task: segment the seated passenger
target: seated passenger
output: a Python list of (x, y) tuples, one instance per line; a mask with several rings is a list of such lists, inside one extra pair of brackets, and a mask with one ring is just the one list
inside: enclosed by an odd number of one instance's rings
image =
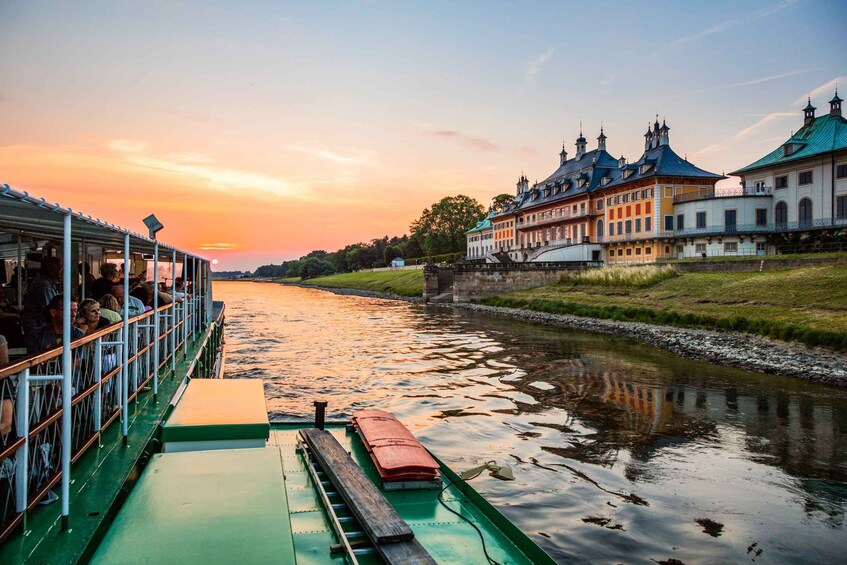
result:
[(101, 277), (95, 280), (91, 287), (90, 296), (96, 300), (98, 300), (104, 295), (110, 293), (112, 288), (119, 280), (119, 276), (117, 266), (111, 263), (103, 263), (100, 268)]
[(116, 298), (111, 294), (105, 294), (98, 300), (101, 307), (100, 313), (102, 318), (106, 319), (112, 323), (117, 323), (123, 320), (120, 313), (121, 307)]
[(100, 329), (107, 327), (111, 324), (109, 320), (101, 316), (101, 307), (99, 303), (92, 299), (85, 299), (80, 305), (80, 318), (75, 326), (84, 331), (86, 335), (93, 333)]
[[(7, 439), (12, 429), (14, 408), (12, 399), (8, 398), (4, 398), (0, 404), (0, 446), (4, 446), (8, 443)], [(0, 369), (9, 364), (8, 348), (8, 344), (4, 336), (0, 334)]]
[(153, 309), (151, 305), (152, 301), (150, 297), (147, 292), (146, 286), (142, 285), (135, 288), (130, 292), (130, 296), (136, 298), (143, 304), (145, 312)]
[(153, 299), (155, 295), (154, 293), (158, 293), (158, 305), (161, 306), (171, 304), (173, 301), (172, 297), (166, 293), (161, 291), (156, 288), (156, 283), (152, 281), (148, 281), (146, 284), (146, 289), (149, 301), (149, 304), (152, 308), (153, 304)]
[(85, 263), (79, 263), (78, 267), (79, 271), (78, 272), (85, 280), (84, 288), (85, 292), (83, 294), (83, 285), (81, 284), (78, 289), (78, 295), (83, 298), (88, 298), (92, 296), (93, 292), (93, 286), (96, 281), (96, 279), (91, 272), (91, 265), (86, 261)]
[[(39, 329), (27, 334), (27, 353), (34, 355), (61, 346), (63, 342), (63, 313), (64, 301), (62, 295), (55, 295), (47, 307), (47, 324)], [(86, 335), (83, 331), (71, 324), (71, 342)], [(78, 307), (76, 300), (71, 299), (70, 309), (72, 321), (77, 319)]]
[(181, 277), (177, 277), (174, 281), (174, 285), (172, 294), (175, 300), (180, 301), (186, 298), (185, 280)]
[(52, 299), (59, 294), (60, 281), (62, 277), (62, 265), (60, 257), (42, 257), (40, 271), (28, 288), (23, 301), (23, 313), (22, 320), (25, 333), (30, 334), (46, 325), (47, 308)]
[(124, 307), (126, 304), (126, 309), (130, 318), (145, 313), (145, 307), (142, 301), (132, 295), (125, 298), (123, 285), (114, 285), (112, 288), (112, 294), (118, 302), (121, 308), (120, 313), (123, 314)]

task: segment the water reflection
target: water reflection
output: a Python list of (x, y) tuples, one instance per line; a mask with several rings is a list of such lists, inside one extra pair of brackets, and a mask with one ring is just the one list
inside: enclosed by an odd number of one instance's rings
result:
[(543, 327), (440, 309), (428, 310), (402, 303), (333, 295), (317, 291), (247, 283), (216, 283), (216, 296), (228, 301), (227, 372), (232, 377), (264, 378), (270, 413), (280, 418), (309, 417), (313, 398), (326, 398), (337, 418), (363, 407), (381, 407), (395, 412), (427, 445), (458, 469), (492, 458), (512, 461), (519, 480), (509, 484), (482, 478), (474, 485), (559, 560), (598, 562), (668, 561), (697, 562), (757, 561), (836, 561), (847, 547), (843, 530), (847, 492), (847, 392), (797, 381), (692, 362), (628, 340)]

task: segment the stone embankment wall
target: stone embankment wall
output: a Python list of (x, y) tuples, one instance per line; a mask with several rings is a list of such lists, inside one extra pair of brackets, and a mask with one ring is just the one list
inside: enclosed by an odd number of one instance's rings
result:
[(430, 301), (437, 296), (452, 291), (452, 302), (456, 303), (467, 302), (482, 298), (554, 283), (564, 274), (578, 270), (599, 266), (601, 263), (587, 262), (562, 262), (555, 263), (482, 264), (478, 265), (460, 263), (449, 266), (427, 266), (424, 270), (424, 302)]
[(839, 264), (847, 264), (847, 257), (826, 257), (822, 258), (782, 259), (754, 259), (744, 260), (675, 262), (671, 263), (679, 272), (739, 272), (766, 271)]

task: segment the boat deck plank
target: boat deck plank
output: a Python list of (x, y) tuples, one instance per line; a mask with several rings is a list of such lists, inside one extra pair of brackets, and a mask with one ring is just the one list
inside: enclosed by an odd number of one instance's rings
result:
[(324, 471), (330, 478), (337, 489), (372, 541), (377, 545), (390, 542), (413, 540), (414, 534), (411, 529), (336, 439), (327, 431), (312, 428), (300, 431)]

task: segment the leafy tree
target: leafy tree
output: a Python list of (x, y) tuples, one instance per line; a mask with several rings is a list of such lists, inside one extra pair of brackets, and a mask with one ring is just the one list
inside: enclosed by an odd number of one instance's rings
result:
[(368, 251), (362, 246), (357, 246), (346, 253), (346, 261), (350, 270), (359, 270), (368, 266)]
[(422, 257), (424, 256), (424, 252), (419, 240), (417, 237), (410, 237), (405, 244), (405, 246), (401, 247), (403, 253), (403, 257), (409, 259)]
[(294, 278), (300, 276), (300, 260), (293, 260), (288, 262), (287, 270), (286, 271), (285, 276), (289, 278)]
[(499, 212), (503, 210), (505, 206), (513, 201), (514, 197), (513, 195), (507, 193), (503, 193), (494, 197), (492, 200), (492, 208), (495, 212)]
[(300, 261), (299, 270), (299, 276), (304, 280), (334, 274), (335, 270), (331, 262), (313, 256), (311, 257), (307, 257)]
[(314, 257), (320, 259), (327, 259), (329, 253), (323, 250), (315, 250), (310, 252), (306, 255), (300, 258), (301, 261), (307, 258)]
[(420, 217), (410, 225), (410, 230), (415, 237), (422, 241), (424, 249), (428, 255), (432, 255), (461, 252), (465, 250), (466, 240), (464, 233), (484, 217), (484, 208), (479, 202), (465, 195), (458, 195), (454, 197), (446, 197), (423, 211)]
[(400, 248), (392, 245), (388, 245), (385, 249), (383, 254), (384, 260), (386, 264), (390, 264), (392, 260), (399, 256), (402, 256), (402, 252)]

